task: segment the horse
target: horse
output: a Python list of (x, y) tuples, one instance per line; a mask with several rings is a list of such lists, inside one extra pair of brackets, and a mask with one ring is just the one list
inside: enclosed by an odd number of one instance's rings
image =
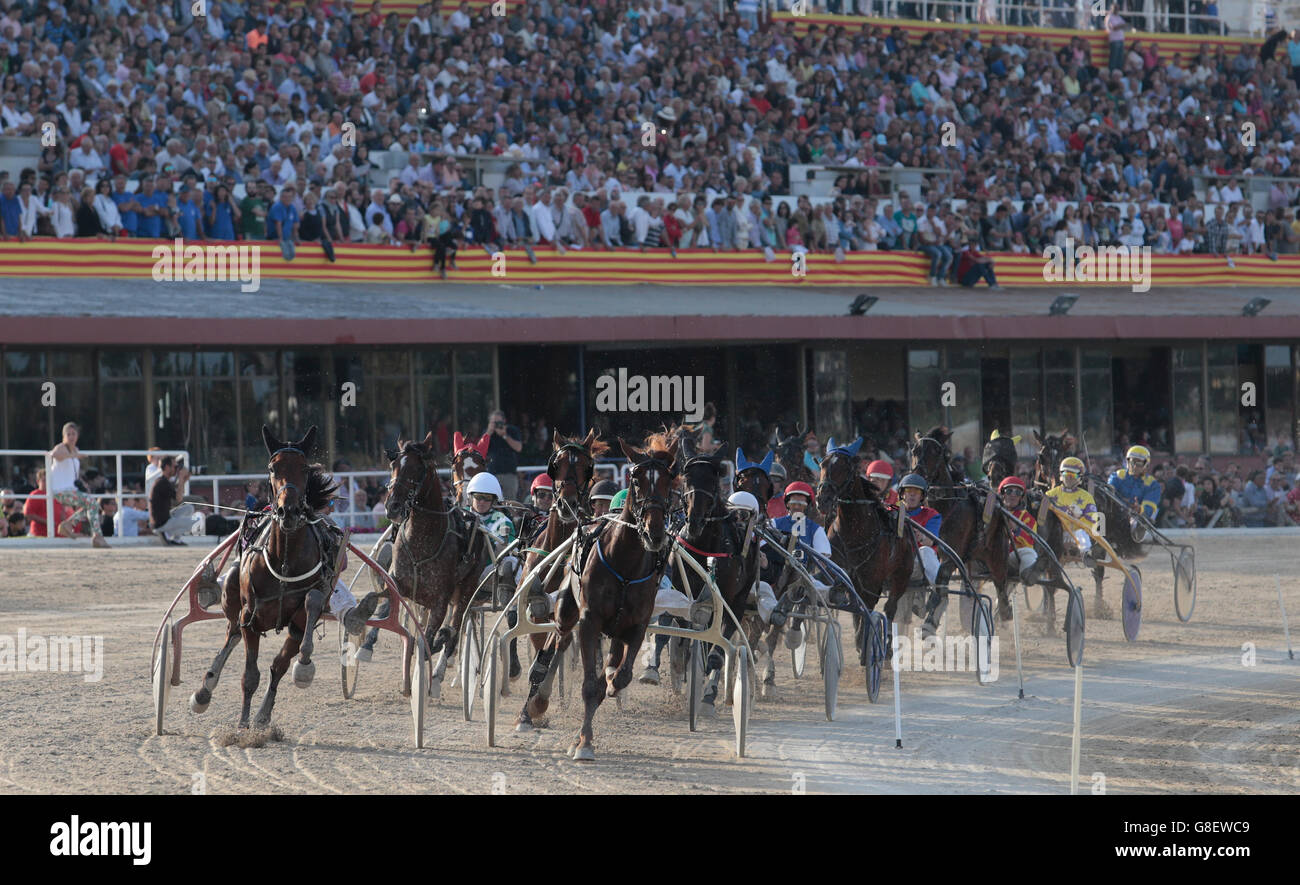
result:
[[(888, 593), (884, 611), (890, 622), (894, 621), (900, 600), (907, 589), (917, 555), (911, 533), (897, 534), (898, 514), (887, 510), (874, 485), (862, 476), (860, 456), (852, 449), (834, 448), (822, 459), (816, 489), (819, 511), (834, 515), (826, 530), (831, 549), (831, 559), (847, 573), (864, 603), (873, 611), (882, 594)], [(854, 614), (855, 634), (859, 649), (864, 648), (864, 626), (861, 616)]]
[[(593, 718), (605, 697), (615, 698), (632, 680), (632, 666), (651, 620), (658, 584), (672, 549), (672, 539), (667, 529), (667, 515), (680, 442), (662, 433), (649, 436), (640, 449), (619, 438), (620, 448), (632, 464), (627, 504), (619, 519), (603, 522), (599, 530), (585, 537), (586, 546), (567, 575), (556, 612), (561, 643), (576, 627), (583, 665), (584, 720), (572, 749), (575, 761), (594, 761)], [(535, 666), (550, 668), (554, 662), (556, 642), (542, 651)], [(612, 639), (602, 675), (599, 668), (601, 634)]]
[(261, 728), (270, 722), (279, 683), (295, 653), (293, 681), (301, 687), (309, 686), (316, 670), (312, 660), (314, 629), (332, 590), (341, 545), (316, 512), (328, 506), (338, 486), (320, 464), (310, 463), (309, 454), (315, 447), (317, 428), (313, 425), (298, 442), (280, 442), (265, 424), (261, 430), (268, 453), (272, 508), (269, 518), (250, 546), (241, 552), (237, 567), (225, 574), (221, 605), (227, 621), (227, 638), (190, 702), (192, 712), (201, 713), (207, 709), (227, 659), (237, 641), (242, 637), (246, 655), (239, 729), (249, 729), (251, 699), (261, 680), (257, 662), (260, 638), (268, 631), (288, 628), (288, 636), (271, 665), (271, 681), (254, 723)]
[(776, 459), (786, 471), (788, 482), (802, 481), (811, 484), (816, 483), (816, 477), (806, 466), (804, 460), (804, 440), (807, 432), (797, 424), (794, 436), (781, 439), (779, 424), (774, 431), (775, 443), (769, 445), (775, 453)]
[(1004, 478), (1015, 475), (1017, 456), (1016, 445), (1020, 437), (1011, 437), (1001, 436), (999, 430), (994, 430), (983, 449), (981, 468), (983, 473), (987, 476), (990, 487), (995, 490)]
[[(944, 427), (936, 427), (923, 437), (918, 432), (909, 447), (912, 471), (921, 475), (929, 485), (927, 504), (942, 515), (940, 538), (967, 564), (981, 563), (995, 586), (999, 603), (999, 618), (1004, 621), (1013, 618), (1010, 599), (1007, 595), (1008, 559), (1011, 541), (1005, 520), (996, 518), (985, 525), (975, 487), (955, 482), (953, 477), (949, 446), (950, 436)], [(945, 587), (957, 564), (943, 561), (936, 579), (937, 587)], [(935, 626), (941, 606), (931, 616), (931, 626)]]
[[(769, 686), (775, 684), (775, 672), (774, 655), (785, 626), (765, 625), (755, 612), (745, 612), (742, 621), (749, 644), (755, 648), (766, 648), (767, 656), (762, 678), (763, 684)], [(767, 471), (758, 463), (752, 463), (747, 467), (738, 468), (735, 478), (735, 490), (752, 493), (759, 504), (758, 524), (764, 524), (767, 519), (767, 505), (774, 493), (774, 485)], [(743, 452), (738, 449), (736, 464), (741, 466)], [(773, 458), (775, 453), (770, 451), (767, 458)], [(770, 467), (770, 461), (764, 460), (766, 464)]]
[[(609, 447), (592, 428), (584, 438), (553, 434), (553, 451), (548, 462), (547, 472), (554, 484), (554, 499), (541, 533), (533, 540), (527, 553), (522, 574), (525, 578), (549, 552), (554, 550), (578, 529), (591, 514), (588, 492), (595, 477), (595, 462), (609, 451)], [(529, 695), (516, 721), (516, 731), (529, 731), (538, 724), (532, 720), (548, 710), (554, 670), (535, 667), (530, 673)], [(538, 604), (530, 612), (534, 621), (549, 620), (550, 613), (543, 596), (558, 591), (565, 578), (565, 569), (554, 570), (538, 588), (533, 599)], [(539, 661), (548, 642), (558, 641), (553, 635), (537, 633), (530, 637)], [(561, 654), (567, 650), (572, 638), (572, 633), (558, 650)]]
[(465, 490), (468, 481), (487, 468), (488, 448), (490, 441), (486, 434), (476, 442), (472, 442), (457, 431), (453, 435), (453, 452), (451, 460), (452, 478), (452, 487), (454, 494), (454, 503), (460, 505), (468, 505)]
[[(487, 559), (487, 551), (471, 520), (455, 506), (445, 507), (442, 484), (438, 475), (436, 450), (431, 431), (422, 442), (399, 440), (397, 449), (384, 451), (391, 468), (390, 493), (385, 503), (386, 517), (396, 526), (391, 574), (401, 596), (423, 607), (428, 613), (424, 638), (430, 654), (439, 653), (428, 690), (431, 697), (438, 697), (448, 663), (457, 651), (458, 629)], [(357, 611), (368, 619), (386, 593), (371, 592), (358, 605)], [(404, 673), (409, 674), (413, 644), (407, 644)], [(451, 624), (444, 625), (450, 606)]]

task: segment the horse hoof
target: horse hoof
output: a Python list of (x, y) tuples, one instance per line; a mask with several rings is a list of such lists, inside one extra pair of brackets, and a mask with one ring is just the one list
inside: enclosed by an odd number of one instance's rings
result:
[(638, 681), (643, 684), (654, 685), (656, 686), (660, 684), (660, 679), (658, 669), (654, 667), (649, 667), (644, 670)]
[(295, 661), (292, 670), (292, 678), (295, 686), (302, 688), (306, 688), (310, 686), (314, 678), (316, 668), (314, 663), (303, 663), (300, 661)]
[(595, 761), (595, 756), (593, 748), (589, 746), (580, 746), (576, 748), (573, 754), (574, 761)]
[(440, 701), (442, 682), (442, 678), (435, 677), (430, 680), (428, 695), (429, 699), (435, 701)]
[(524, 733), (534, 731), (534, 725), (529, 721), (520, 720), (516, 723), (515, 730), (518, 733)]
[(196, 714), (202, 714), (208, 709), (210, 702), (199, 702), (197, 693), (191, 696), (190, 703), (191, 711)]
[(373, 660), (373, 649), (363, 646), (354, 653), (354, 660), (357, 662), (369, 662)]

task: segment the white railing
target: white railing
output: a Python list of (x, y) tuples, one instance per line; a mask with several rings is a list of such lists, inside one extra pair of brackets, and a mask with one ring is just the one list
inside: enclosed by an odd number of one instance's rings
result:
[[(181, 450), (81, 450), (82, 461), (94, 457), (110, 457), (114, 459), (114, 480), (116, 488), (114, 492), (90, 494), (97, 501), (107, 498), (115, 498), (118, 512), (122, 512), (123, 486), (123, 457), (136, 457), (145, 458), (171, 455), (184, 458), (186, 465), (190, 465), (189, 452)], [(46, 474), (46, 538), (57, 537), (57, 524), (54, 519), (54, 496), (49, 491), (49, 477), (54, 463), (48, 450), (0, 449), (0, 457), (42, 458)], [(32, 494), (16, 494), (9, 497), (26, 501)], [(99, 518), (97, 513), (90, 518)], [(128, 493), (128, 497), (138, 497)], [(87, 465), (82, 464), (83, 472)]]

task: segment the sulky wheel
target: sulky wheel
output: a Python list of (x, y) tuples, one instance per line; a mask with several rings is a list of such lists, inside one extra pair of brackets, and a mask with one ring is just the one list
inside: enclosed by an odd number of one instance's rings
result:
[(736, 754), (742, 759), (745, 755), (749, 719), (753, 701), (753, 667), (748, 648), (741, 646), (736, 657), (736, 673), (733, 696), (733, 717), (736, 735)]
[(694, 639), (690, 644), (688, 656), (687, 677), (688, 722), (690, 731), (696, 732), (702, 709), (704, 686), (705, 667), (704, 663), (705, 653), (704, 643)]
[(483, 656), (483, 677), (482, 688), (486, 725), (487, 746), (494, 747), (496, 722), (499, 702), (499, 690), (498, 683), (500, 671), (499, 654), (501, 643), (499, 634), (494, 632), (487, 640)]
[(983, 597), (976, 597), (973, 601), (972, 609), (971, 634), (974, 640), (974, 654), (976, 661), (975, 669), (977, 680), (980, 684), (986, 684), (991, 681), (991, 665), (990, 656), (992, 651), (993, 629), (991, 606)]
[(151, 668), (152, 688), (152, 695), (155, 711), (155, 734), (161, 736), (163, 732), (163, 725), (166, 707), (170, 692), (172, 656), (173, 625), (169, 622), (162, 631), (159, 645), (155, 648), (156, 654)]
[(1129, 566), (1130, 574), (1125, 576), (1122, 598), (1122, 623), (1125, 636), (1128, 641), (1135, 641), (1139, 633), (1141, 621), (1142, 599), (1142, 584), (1140, 570), (1135, 566)]
[(886, 616), (873, 612), (868, 612), (870, 622), (865, 633), (864, 641), (867, 646), (867, 656), (865, 676), (869, 702), (876, 703), (878, 699), (881, 685), (883, 666), (886, 656)]
[(354, 695), (359, 673), (359, 663), (356, 656), (359, 646), (347, 632), (342, 619), (338, 620), (339, 634), (342, 690), (345, 699), (351, 699)]
[(825, 710), (828, 721), (833, 721), (837, 707), (839, 679), (843, 661), (839, 624), (834, 622), (828, 624), (825, 633), (825, 643), (822, 653), (825, 696)]
[(1195, 606), (1197, 589), (1196, 582), (1196, 572), (1194, 550), (1190, 547), (1183, 550), (1175, 561), (1174, 576), (1174, 599), (1177, 616), (1183, 622), (1190, 621)]
[(805, 621), (800, 632), (800, 639), (797, 645), (792, 648), (792, 669), (794, 678), (798, 679), (802, 677), (805, 671), (808, 645), (808, 630), (812, 624)]
[(479, 688), (479, 672), (482, 651), (477, 620), (472, 614), (467, 619), (460, 650), (460, 676), (463, 714), (465, 721), (471, 721), (474, 704)]
[(427, 701), (430, 665), (423, 643), (417, 640), (414, 652), (413, 690), (411, 691), (410, 704), (413, 719), (416, 748), (424, 748), (424, 724)]
[(1085, 638), (1085, 621), (1082, 590), (1076, 586), (1071, 588), (1068, 597), (1065, 619), (1065, 633), (1068, 661), (1072, 667), (1081, 666), (1083, 661)]

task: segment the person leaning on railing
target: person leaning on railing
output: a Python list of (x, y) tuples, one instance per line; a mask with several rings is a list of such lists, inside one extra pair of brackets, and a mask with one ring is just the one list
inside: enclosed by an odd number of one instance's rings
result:
[(72, 514), (57, 526), (57, 534), (71, 538), (73, 529), (84, 521), (88, 525), (93, 546), (104, 549), (109, 546), (103, 538), (99, 517), (99, 509), (92, 497), (77, 488), (76, 483), (80, 475), (80, 451), (77, 445), (80, 427), (72, 421), (64, 424), (62, 442), (48, 453), (51, 465), (48, 477), (49, 492), (57, 501), (70, 509)]

